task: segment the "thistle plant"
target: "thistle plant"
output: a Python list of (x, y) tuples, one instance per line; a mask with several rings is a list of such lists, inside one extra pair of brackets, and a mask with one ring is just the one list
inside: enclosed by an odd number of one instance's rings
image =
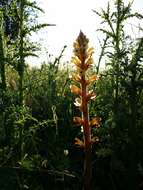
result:
[(76, 106), (80, 109), (82, 117), (74, 117), (74, 122), (78, 125), (83, 127), (83, 140), (81, 140), (77, 138), (75, 138), (75, 144), (80, 147), (85, 149), (84, 150), (85, 154), (84, 163), (84, 190), (91, 190), (92, 168), (92, 144), (96, 142), (96, 137), (92, 138), (92, 135), (91, 130), (92, 126), (96, 126), (98, 127), (100, 123), (100, 119), (96, 117), (95, 119), (90, 120), (89, 115), (89, 108), (88, 104), (91, 99), (95, 99), (96, 95), (92, 90), (89, 90), (89, 85), (98, 79), (96, 75), (89, 76), (89, 74), (88, 70), (93, 64), (93, 59), (92, 57), (94, 49), (88, 47), (89, 40), (86, 37), (81, 31), (80, 33), (73, 46), (74, 46), (74, 52), (73, 50), (74, 55), (72, 58), (71, 62), (76, 66), (76, 70), (74, 75), (72, 76), (72, 80), (76, 82), (78, 84), (76, 85), (71, 85), (71, 92), (79, 96), (75, 99), (75, 106)]

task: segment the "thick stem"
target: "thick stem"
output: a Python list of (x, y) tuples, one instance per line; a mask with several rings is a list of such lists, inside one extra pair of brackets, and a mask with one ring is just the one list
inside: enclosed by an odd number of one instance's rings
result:
[(84, 169), (84, 190), (91, 190), (92, 170), (92, 154), (91, 137), (91, 129), (89, 125), (89, 113), (88, 108), (87, 95), (87, 89), (85, 77), (85, 74), (83, 74), (82, 77), (81, 90), (82, 88), (82, 113), (84, 124), (83, 122), (84, 134), (85, 151)]

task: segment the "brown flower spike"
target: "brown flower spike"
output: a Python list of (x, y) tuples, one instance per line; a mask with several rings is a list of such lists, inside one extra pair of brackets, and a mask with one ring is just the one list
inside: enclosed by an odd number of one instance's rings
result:
[(91, 126), (95, 125), (99, 126), (98, 120), (99, 121), (101, 120), (99, 119), (92, 119), (90, 122), (89, 117), (88, 102), (92, 99), (96, 99), (96, 94), (92, 91), (88, 91), (88, 86), (92, 83), (97, 80), (97, 76), (93, 75), (89, 77), (87, 75), (87, 70), (92, 66), (93, 62), (93, 57), (92, 59), (93, 52), (93, 48), (89, 48), (88, 45), (89, 41), (86, 37), (81, 31), (80, 33), (74, 44), (74, 56), (73, 56), (71, 61), (76, 67), (76, 73), (72, 78), (78, 85), (79, 86), (73, 85), (71, 85), (71, 92), (78, 96), (79, 97), (75, 99), (75, 103), (74, 104), (81, 110), (82, 116), (83, 117), (74, 117), (74, 122), (78, 123), (76, 124), (81, 126), (83, 126), (83, 141), (77, 138), (75, 140), (75, 144), (80, 147), (85, 149), (85, 153), (84, 172), (84, 190), (91, 190), (92, 169), (92, 145), (95, 140), (91, 138)]

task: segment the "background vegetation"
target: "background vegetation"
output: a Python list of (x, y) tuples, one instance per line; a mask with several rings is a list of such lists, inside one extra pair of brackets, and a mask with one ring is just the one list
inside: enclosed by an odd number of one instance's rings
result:
[[(37, 190), (54, 189), (81, 189), (83, 168), (84, 153), (82, 149), (75, 147), (74, 142), (75, 137), (82, 137), (82, 131), (73, 122), (73, 116), (80, 114), (74, 105), (74, 95), (71, 94), (69, 87), (71, 83), (69, 76), (73, 71), (69, 70), (67, 66), (61, 68), (62, 58), (65, 46), (59, 56), (53, 60), (50, 56), (47, 62), (42, 64), (41, 68), (30, 68), (25, 61), (28, 56), (36, 56), (36, 51), (40, 47), (28, 40), (31, 33), (50, 25), (48, 24), (38, 24), (36, 20), (39, 11), (42, 11), (35, 3), (27, 0), (1, 0), (0, 3), (0, 189), (4, 190), (11, 189), (26, 189)], [(93, 182), (93, 189), (100, 190), (110, 189), (111, 190), (137, 190), (143, 188), (143, 81), (143, 38), (139, 36), (135, 39), (126, 35), (124, 28), (128, 19), (135, 17), (141, 20), (143, 16), (137, 13), (131, 13), (132, 2), (125, 6), (122, 0), (117, 0), (114, 4), (114, 9), (110, 9), (109, 3), (107, 9), (100, 12), (93, 11), (101, 17), (102, 29), (99, 29), (105, 36), (98, 64), (92, 68), (93, 73), (99, 74), (99, 80), (91, 88), (97, 92), (96, 101), (90, 102), (90, 116), (93, 117), (97, 115), (102, 118), (102, 123), (101, 127), (93, 130), (93, 135), (99, 137), (99, 142), (93, 146), (92, 154)], [(102, 59), (106, 59), (106, 69), (100, 73), (100, 64)]]

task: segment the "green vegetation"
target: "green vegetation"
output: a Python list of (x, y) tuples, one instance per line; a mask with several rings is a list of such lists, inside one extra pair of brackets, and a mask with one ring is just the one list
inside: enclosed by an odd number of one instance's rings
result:
[[(39, 50), (39, 45), (31, 42), (29, 36), (34, 32), (44, 27), (50, 27), (53, 25), (47, 24), (38, 24), (36, 20), (39, 11), (43, 11), (34, 2), (26, 0), (2, 0), (0, 3), (0, 189), (5, 190), (24, 190), (28, 189), (33, 190), (44, 190), (48, 189), (59, 190), (80, 190), (84, 185), (84, 189), (94, 190), (122, 190), (126, 189), (133, 190), (139, 190), (143, 189), (143, 85), (143, 38), (138, 36), (135, 40), (130, 36), (126, 35), (125, 28), (127, 20), (134, 17), (141, 20), (143, 16), (138, 13), (132, 13), (132, 2), (125, 6), (122, 0), (115, 0), (113, 11), (108, 3), (107, 9), (100, 12), (93, 10), (101, 19), (102, 25), (99, 31), (103, 33), (105, 37), (103, 41), (98, 63), (88, 71), (87, 65), (91, 66), (92, 62), (92, 49), (87, 50), (87, 39), (82, 32), (74, 45), (74, 57), (72, 60), (76, 66), (77, 71), (74, 71), (68, 67), (61, 67), (63, 54), (66, 47), (64, 45), (60, 55), (53, 60), (50, 56), (47, 62), (42, 64), (40, 68), (30, 68), (26, 63), (27, 56), (37, 56), (35, 51)], [(103, 59), (106, 60), (106, 67), (104, 71), (100, 72), (100, 64)], [(96, 82), (89, 85), (89, 89), (94, 91), (86, 94), (88, 92), (85, 86), (96, 79)], [(87, 107), (87, 96), (91, 94), (95, 99), (89, 102)], [(81, 99), (77, 98), (74, 104), (75, 95), (70, 92), (81, 95)], [(69, 77), (71, 75), (77, 86), (75, 86)], [(81, 94), (79, 87), (83, 90)], [(75, 105), (81, 108), (77, 109)]]

